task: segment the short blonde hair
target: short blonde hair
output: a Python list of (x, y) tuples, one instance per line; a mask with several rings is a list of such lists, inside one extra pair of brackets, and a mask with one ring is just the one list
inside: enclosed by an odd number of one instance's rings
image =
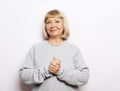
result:
[(54, 9), (55, 10), (51, 10), (45, 15), (44, 19), (43, 32), (43, 36), (44, 40), (48, 40), (49, 38), (49, 36), (45, 28), (45, 25), (48, 18), (53, 17), (58, 17), (62, 19), (63, 19), (64, 23), (63, 26), (64, 24), (63, 28), (63, 32), (62, 37), (63, 40), (67, 40), (70, 35), (68, 24), (67, 20), (64, 14), (62, 14), (64, 13), (58, 10)]

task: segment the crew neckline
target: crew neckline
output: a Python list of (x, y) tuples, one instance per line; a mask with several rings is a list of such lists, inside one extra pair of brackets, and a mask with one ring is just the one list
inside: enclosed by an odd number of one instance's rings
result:
[(64, 45), (66, 41), (62, 41), (64, 42), (59, 45), (55, 45), (51, 44), (46, 40), (45, 42), (50, 46), (57, 47), (63, 46)]

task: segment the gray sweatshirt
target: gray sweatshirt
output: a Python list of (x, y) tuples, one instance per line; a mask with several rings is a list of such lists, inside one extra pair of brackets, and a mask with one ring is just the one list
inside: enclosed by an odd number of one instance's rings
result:
[[(19, 73), (20, 77), (24, 83), (28, 84), (33, 86), (32, 91), (78, 91), (78, 86), (81, 86), (87, 83), (89, 76), (89, 70), (85, 63), (81, 54), (79, 48), (72, 44), (66, 41), (64, 41), (61, 45), (57, 46), (49, 44), (48, 41), (44, 41), (33, 45), (30, 49), (23, 63), (21, 69), (20, 67)], [(59, 58), (61, 62), (61, 67), (57, 74), (55, 75), (54, 75), (48, 71), (48, 66), (49, 68), (50, 63), (54, 57)]]

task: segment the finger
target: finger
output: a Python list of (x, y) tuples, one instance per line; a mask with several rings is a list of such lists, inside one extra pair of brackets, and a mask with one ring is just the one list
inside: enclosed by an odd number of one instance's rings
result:
[(57, 70), (50, 70), (48, 71), (54, 74), (58, 72)]
[(60, 64), (60, 61), (59, 60), (55, 60), (51, 62), (53, 63), (51, 64), (55, 65)]
[(50, 68), (49, 70), (54, 71), (57, 69)]
[(52, 65), (56, 65), (56, 60), (54, 58), (51, 63)]
[(60, 69), (58, 68), (51, 68), (50, 66), (49, 70), (50, 72), (55, 73)]
[(56, 70), (51, 68), (48, 70), (52, 73), (56, 73)]
[(60, 67), (57, 65), (52, 65), (52, 63), (49, 67), (53, 69), (58, 69)]
[(61, 65), (60, 64), (52, 65), (52, 64), (49, 66), (55, 69), (61, 68), (60, 67)]
[(60, 62), (59, 58), (55, 58), (56, 63), (59, 64)]
[(51, 70), (48, 71), (54, 74), (55, 72)]
[(52, 65), (55, 66), (56, 64), (56, 62), (52, 62)]
[(59, 64), (61, 64), (56, 61), (54, 61), (50, 64), (54, 66), (55, 66)]
[(50, 67), (51, 69), (55, 69), (57, 68), (51, 65)]

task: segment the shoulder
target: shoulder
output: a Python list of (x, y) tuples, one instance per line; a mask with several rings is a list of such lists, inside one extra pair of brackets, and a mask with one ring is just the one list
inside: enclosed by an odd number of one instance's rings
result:
[(79, 47), (76, 45), (70, 42), (66, 41), (67, 46), (68, 46), (77, 50), (79, 50)]
[[(74, 55), (74, 57), (77, 55), (78, 55), (78, 54), (81, 55), (80, 49), (79, 46), (76, 45), (70, 42), (66, 42), (66, 44), (67, 46), (66, 47), (68, 47), (66, 48), (68, 52), (72, 53)], [(68, 49), (67, 49), (68, 48)]]
[(38, 42), (32, 45), (30, 49), (34, 49), (43, 47), (46, 43), (46, 41), (42, 41)]

